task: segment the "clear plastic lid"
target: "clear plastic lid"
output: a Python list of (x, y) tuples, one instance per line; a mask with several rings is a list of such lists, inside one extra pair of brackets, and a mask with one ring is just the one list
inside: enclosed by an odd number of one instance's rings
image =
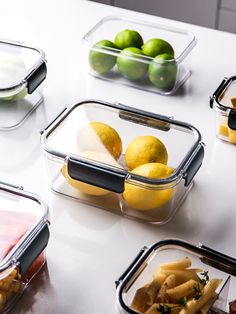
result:
[(0, 40), (0, 131), (8, 130), (16, 127), (20, 125), (32, 112), (42, 102), (41, 97), (38, 93), (33, 93), (46, 77), (46, 73), (45, 54), (40, 49), (22, 44), (18, 42), (4, 40)]
[[(46, 205), (36, 195), (23, 191), (21, 187), (17, 187), (0, 182), (0, 277), (10, 269), (19, 266), (22, 274), (26, 272), (28, 267), (41, 252), (40, 249), (45, 246), (45, 242), (38, 243), (38, 247), (35, 247), (35, 239), (40, 238), (42, 230), (47, 226), (48, 213)], [(28, 256), (27, 250), (31, 250), (31, 252)]]
[(236, 272), (236, 260), (201, 244), (195, 246), (177, 239), (168, 239), (156, 243), (149, 247), (144, 247), (134, 260), (117, 281), (117, 301), (122, 313), (130, 313), (134, 314), (143, 313), (167, 313), (160, 310), (162, 306), (169, 310), (168, 313), (185, 313), (185, 309), (189, 313), (209, 313), (210, 308), (213, 313), (225, 313), (229, 312), (229, 303), (235, 300), (235, 294), (236, 282), (235, 278)]
[[(190, 182), (202, 162), (203, 154), (203, 149), (201, 141), (201, 136), (197, 129), (188, 124), (166, 117), (135, 109), (119, 104), (113, 104), (92, 100), (87, 100), (79, 103), (65, 110), (46, 130), (43, 134), (41, 139), (43, 150), (52, 158), (59, 158), (63, 162), (66, 160), (74, 161), (81, 164), (86, 167), (86, 174), (91, 171), (93, 181), (100, 180), (102, 175), (110, 190), (112, 180), (114, 184), (123, 179), (136, 181), (140, 183), (160, 184), (174, 182), (185, 176), (185, 180)], [(161, 158), (154, 161), (164, 163), (175, 169), (168, 178), (156, 179), (152, 179), (136, 174), (131, 170), (135, 168), (140, 157), (139, 153), (135, 150), (142, 146), (143, 142), (147, 150), (143, 152), (144, 158), (143, 163), (145, 163), (145, 156), (148, 155), (147, 162), (154, 162), (153, 158), (148, 159), (152, 154), (152, 150), (157, 151)], [(112, 174), (110, 178), (108, 172)], [(96, 170), (100, 170), (97, 174)]]

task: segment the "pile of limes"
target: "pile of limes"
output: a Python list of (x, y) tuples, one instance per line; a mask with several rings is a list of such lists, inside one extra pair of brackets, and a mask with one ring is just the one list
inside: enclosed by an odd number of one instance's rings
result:
[[(89, 123), (78, 131), (78, 154), (83, 157), (92, 161), (99, 162), (113, 166), (128, 169), (131, 173), (151, 179), (161, 179), (169, 177), (173, 173), (174, 169), (167, 166), (168, 156), (167, 150), (163, 142), (155, 136), (140, 136), (133, 139), (127, 146), (123, 158), (121, 158), (122, 152), (122, 141), (117, 131), (112, 127), (105, 123), (95, 121)], [(123, 198), (129, 207), (138, 210), (148, 210), (158, 208), (167, 203), (172, 197), (174, 192), (172, 188), (158, 187), (151, 187), (146, 184), (139, 185), (129, 182), (125, 182), (125, 189), (123, 193)], [(95, 196), (103, 196), (109, 193), (109, 191), (74, 179), (69, 176), (66, 165), (64, 165), (61, 172), (64, 177), (69, 184), (81, 192), (87, 194)]]
[(125, 29), (116, 34), (113, 42), (109, 40), (101, 40), (94, 45), (90, 51), (89, 56), (89, 62), (92, 69), (100, 74), (104, 74), (108, 72), (116, 65), (118, 70), (122, 76), (130, 80), (139, 80), (148, 75), (150, 82), (160, 89), (166, 91), (170, 91), (175, 85), (177, 73), (177, 65), (174, 56), (174, 50), (170, 43), (160, 38), (153, 38), (148, 40), (144, 43), (143, 39), (139, 33), (135, 30)]

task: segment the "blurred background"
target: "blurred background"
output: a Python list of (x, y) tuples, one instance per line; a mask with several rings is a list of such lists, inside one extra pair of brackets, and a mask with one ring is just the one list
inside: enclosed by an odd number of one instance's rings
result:
[(111, 5), (127, 9), (131, 9), (137, 11), (150, 14), (194, 24), (229, 32), (236, 33), (236, 0), (144, 0), (90, 0), (97, 2)]

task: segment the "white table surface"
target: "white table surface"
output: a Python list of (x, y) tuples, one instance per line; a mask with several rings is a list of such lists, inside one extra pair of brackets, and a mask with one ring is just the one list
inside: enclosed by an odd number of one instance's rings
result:
[[(224, 77), (236, 75), (236, 35), (213, 30), (86, 1), (74, 0), (0, 0), (0, 37), (18, 40), (41, 47), (46, 53), (48, 64), (48, 75), (44, 85), (45, 104), (40, 108), (19, 128), (15, 131), (0, 133), (0, 180), (22, 185), (27, 189), (40, 195), (49, 203), (51, 219), (51, 236), (47, 251), (48, 274), (41, 273), (17, 305), (13, 313), (46, 313), (64, 314), (115, 313), (115, 281), (128, 265), (141, 247), (165, 238), (181, 238), (194, 244), (201, 242), (215, 249), (236, 257), (236, 183), (236, 147), (218, 140), (215, 136), (215, 112), (209, 108), (209, 97)], [(124, 104), (174, 117), (193, 124), (201, 131), (206, 147), (204, 163), (195, 179), (195, 185), (172, 222), (161, 227), (157, 227), (133, 221), (90, 206), (83, 205), (78, 202), (57, 196), (50, 191), (44, 158), (40, 152), (39, 133), (64, 107), (72, 104), (80, 99), (89, 97), (110, 101), (118, 101)], [(105, 82), (87, 75), (81, 41), (82, 36), (97, 22), (103, 17), (112, 14), (120, 14), (150, 21), (171, 25), (190, 30), (196, 35), (198, 42), (191, 55), (191, 66), (193, 74), (185, 85), (184, 93), (167, 97)]]

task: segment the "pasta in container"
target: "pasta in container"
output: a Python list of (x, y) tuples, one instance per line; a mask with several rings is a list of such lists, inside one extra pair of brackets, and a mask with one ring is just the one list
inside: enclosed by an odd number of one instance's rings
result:
[(117, 288), (117, 307), (120, 313), (142, 314), (156, 314), (160, 313), (177, 314), (192, 314), (197, 313), (204, 314), (210, 311), (229, 311), (229, 303), (236, 297), (230, 295), (234, 290), (236, 270), (236, 260), (213, 250), (202, 245), (195, 246), (177, 239), (168, 239), (156, 243), (149, 247), (144, 247), (128, 268), (116, 282)]

